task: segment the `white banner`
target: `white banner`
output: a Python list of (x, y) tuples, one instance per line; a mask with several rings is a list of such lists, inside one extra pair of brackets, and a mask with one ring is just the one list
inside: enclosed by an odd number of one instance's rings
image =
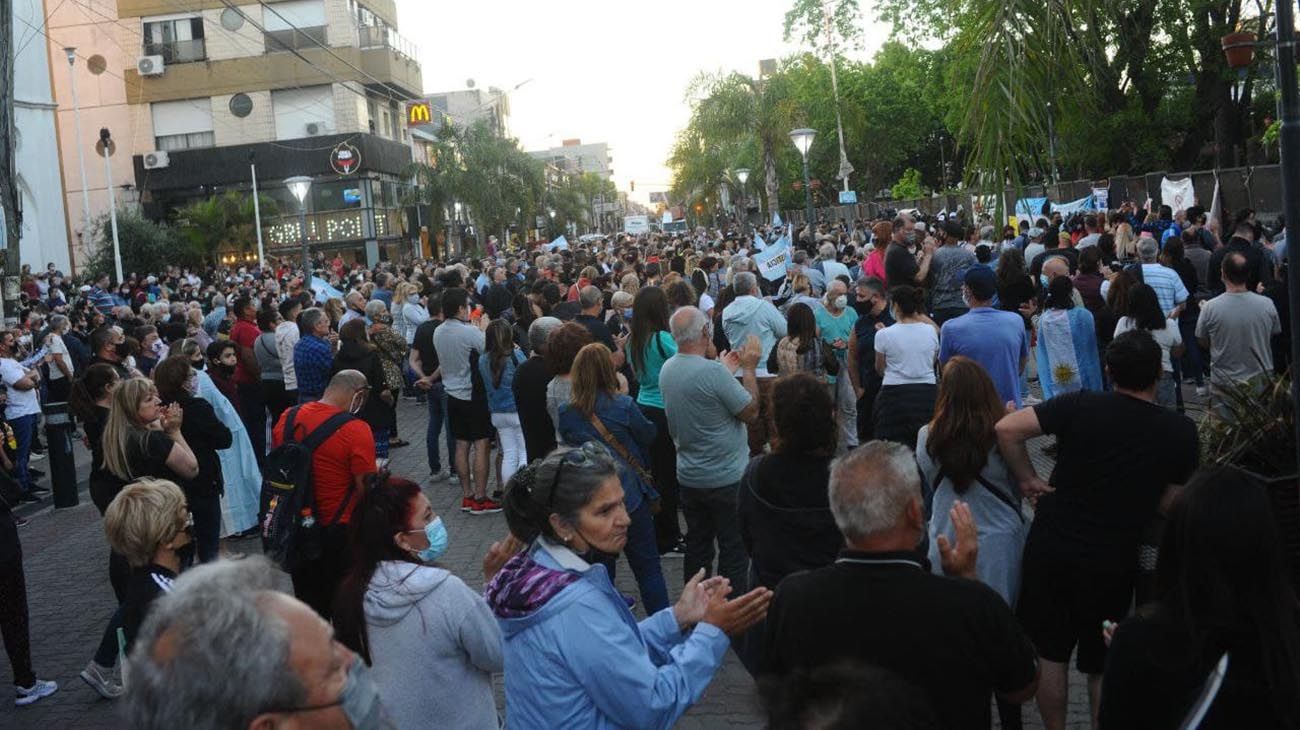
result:
[(786, 275), (787, 267), (790, 261), (789, 238), (783, 237), (781, 239), (753, 257), (758, 267), (759, 274), (769, 281), (777, 281)]
[(1095, 208), (1099, 210), (1109, 210), (1109, 188), (1093, 188), (1092, 193)]
[(1163, 205), (1168, 205), (1175, 213), (1185, 210), (1195, 204), (1195, 196), (1191, 177), (1176, 181), (1163, 177), (1161, 184), (1161, 201)]

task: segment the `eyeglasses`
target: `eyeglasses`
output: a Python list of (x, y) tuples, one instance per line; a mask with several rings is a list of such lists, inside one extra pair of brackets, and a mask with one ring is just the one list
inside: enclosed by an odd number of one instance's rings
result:
[(547, 508), (550, 509), (553, 505), (556, 489), (565, 466), (571, 464), (576, 468), (585, 468), (594, 465), (597, 458), (607, 457), (608, 453), (603, 446), (592, 440), (584, 443), (579, 447), (569, 451), (564, 454), (552, 480), (548, 497)]

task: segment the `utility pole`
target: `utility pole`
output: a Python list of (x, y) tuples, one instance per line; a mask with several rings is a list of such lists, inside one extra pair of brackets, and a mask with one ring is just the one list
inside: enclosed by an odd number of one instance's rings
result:
[(14, 101), (14, 67), (13, 0), (0, 0), (0, 98), (0, 219), (3, 223), (4, 231), (0, 238), (5, 243), (3, 281), (3, 308), (0, 312), (4, 317), (6, 326), (16, 325), (18, 309), (18, 273), (20, 269), (20, 239), (21, 230), (20, 211), (16, 186), (16, 167), (13, 153), (15, 148)]
[(844, 192), (849, 191), (849, 176), (853, 173), (854, 169), (848, 159), (846, 154), (838, 90), (835, 50), (831, 16), (830, 11), (823, 2), (822, 6), (824, 25), (830, 56), (830, 69), (835, 105), (840, 161), (837, 177), (842, 180)]

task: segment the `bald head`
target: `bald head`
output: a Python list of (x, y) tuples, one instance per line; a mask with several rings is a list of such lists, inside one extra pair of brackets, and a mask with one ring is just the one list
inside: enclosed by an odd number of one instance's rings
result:
[(680, 350), (688, 351), (696, 348), (707, 349), (708, 341), (708, 334), (707, 330), (708, 318), (701, 310), (693, 306), (687, 306), (677, 309), (670, 318), (670, 327), (671, 335), (678, 346)]
[(599, 309), (603, 303), (603, 296), (601, 290), (594, 286), (589, 285), (580, 289), (579, 296), (580, 305), (584, 313), (594, 309), (598, 314)]
[(1067, 260), (1059, 256), (1054, 256), (1047, 259), (1042, 266), (1042, 271), (1050, 281), (1058, 276), (1069, 276), (1069, 266)]
[(350, 410), (358, 393), (363, 393), (369, 388), (365, 375), (356, 370), (343, 370), (334, 375), (327, 386), (321, 400), (330, 404), (342, 410)]

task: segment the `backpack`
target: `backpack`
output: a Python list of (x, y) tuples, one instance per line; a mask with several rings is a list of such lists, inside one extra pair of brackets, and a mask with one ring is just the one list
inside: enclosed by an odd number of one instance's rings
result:
[(323, 523), (317, 518), (312, 469), (312, 453), (327, 439), (354, 418), (350, 413), (334, 414), (299, 442), (294, 435), (295, 419), (300, 407), (295, 407), (286, 412), (283, 443), (268, 454), (265, 461), (261, 497), (261, 533), (264, 553), (285, 571), (291, 571), (304, 561), (310, 561), (320, 556), (320, 532), (324, 527), (336, 524), (352, 498), (355, 487), (351, 486), (339, 507), (327, 523)]

